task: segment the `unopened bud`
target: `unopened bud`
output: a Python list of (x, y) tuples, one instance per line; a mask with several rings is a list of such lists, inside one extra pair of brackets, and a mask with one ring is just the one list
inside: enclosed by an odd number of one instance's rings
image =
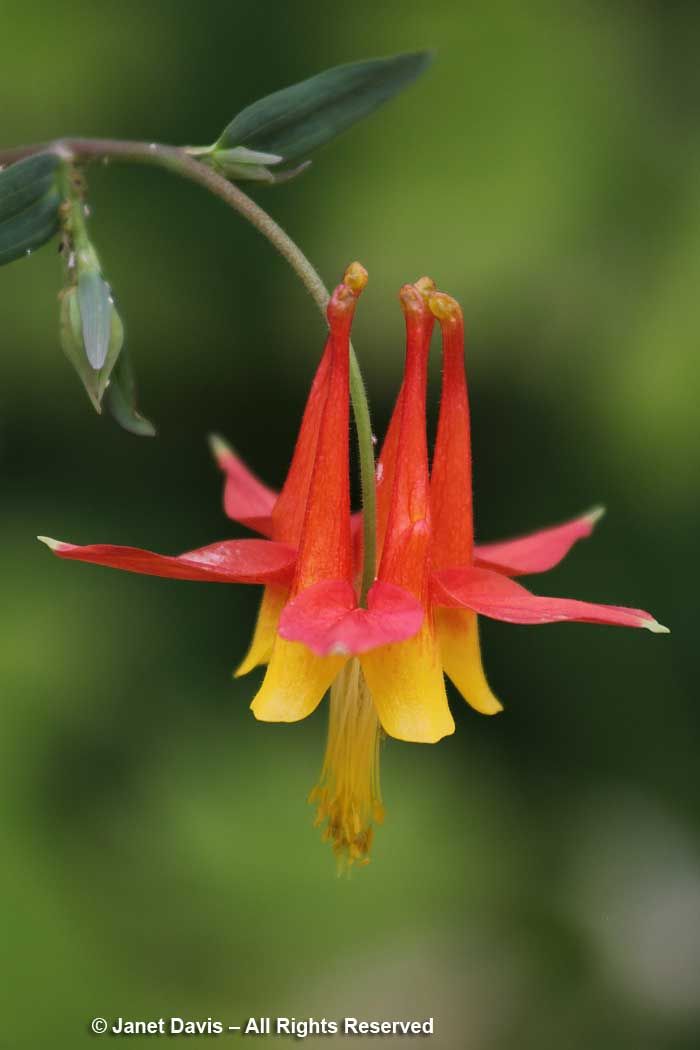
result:
[(299, 174), (309, 166), (311, 162), (307, 161), (293, 168), (278, 172), (270, 170), (281, 164), (286, 158), (276, 154), (253, 150), (243, 146), (228, 148), (219, 148), (216, 144), (211, 147), (191, 147), (186, 151), (200, 162), (213, 168), (230, 181), (249, 181), (264, 182), (270, 184), (289, 180)]
[(79, 287), (74, 285), (64, 291), (61, 296), (60, 327), (61, 344), (64, 352), (78, 374), (96, 411), (101, 413), (101, 402), (109, 381), (110, 375), (122, 349), (124, 338), (122, 322), (114, 306), (110, 303), (109, 332), (105, 355), (101, 367), (94, 368), (88, 355), (87, 348), (85, 323), (79, 299)]

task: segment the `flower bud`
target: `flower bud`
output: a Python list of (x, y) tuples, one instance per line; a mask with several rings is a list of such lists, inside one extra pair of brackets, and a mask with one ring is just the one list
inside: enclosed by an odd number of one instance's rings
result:
[(123, 325), (114, 304), (110, 302), (108, 337), (101, 366), (96, 369), (91, 362), (88, 345), (94, 353), (93, 331), (85, 324), (85, 316), (80, 299), (80, 285), (74, 285), (61, 292), (60, 331), (61, 345), (67, 357), (77, 372), (96, 411), (100, 414), (102, 399), (110, 379), (110, 375), (122, 349), (124, 338)]
[(253, 181), (271, 184), (290, 180), (300, 174), (310, 166), (311, 161), (306, 161), (296, 166), (277, 173), (269, 169), (280, 164), (286, 159), (278, 154), (253, 150), (243, 146), (228, 148), (220, 148), (217, 143), (210, 147), (191, 147), (186, 151), (202, 163), (211, 167), (230, 181)]

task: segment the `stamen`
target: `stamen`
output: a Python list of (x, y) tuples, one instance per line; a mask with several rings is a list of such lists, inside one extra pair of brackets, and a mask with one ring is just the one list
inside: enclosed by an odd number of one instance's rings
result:
[(312, 791), (308, 801), (318, 803), (315, 825), (322, 828), (322, 841), (330, 841), (337, 861), (339, 874), (350, 869), (354, 863), (362, 867), (368, 863), (375, 827), (384, 821), (379, 772), (379, 752), (382, 734), (373, 701), (357, 658), (353, 659), (344, 666), (331, 688), (328, 742), (319, 784)]

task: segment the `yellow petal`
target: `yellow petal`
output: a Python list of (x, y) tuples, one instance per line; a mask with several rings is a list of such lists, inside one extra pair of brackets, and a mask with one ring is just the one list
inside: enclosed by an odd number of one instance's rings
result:
[(431, 626), (426, 621), (418, 635), (406, 641), (381, 647), (364, 654), (359, 658), (382, 725), (387, 735), (407, 741), (432, 743), (454, 732), (455, 727), (448, 705), (437, 643)]
[(443, 669), (467, 702), (480, 713), (491, 715), (500, 712), (503, 706), (492, 692), (485, 677), (481, 656), (476, 612), (465, 609), (439, 607), (435, 611), (435, 623)]
[(286, 641), (278, 636), (275, 641), (273, 652), (261, 687), (251, 705), (254, 714), (257, 719), (270, 722), (294, 722), (306, 717), (314, 710), (347, 660), (345, 656), (319, 657), (301, 643)]
[(278, 622), (280, 615), (288, 596), (288, 588), (275, 585), (268, 585), (264, 589), (253, 638), (248, 651), (244, 659), (235, 671), (234, 676), (239, 677), (248, 673), (258, 665), (268, 663), (271, 656), (276, 636)]

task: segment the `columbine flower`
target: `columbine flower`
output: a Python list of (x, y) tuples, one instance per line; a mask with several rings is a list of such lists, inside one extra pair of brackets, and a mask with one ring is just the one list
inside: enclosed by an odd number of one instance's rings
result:
[[(479, 649), (477, 614), (523, 624), (578, 620), (666, 630), (644, 611), (533, 595), (510, 577), (552, 568), (577, 540), (590, 534), (600, 511), (524, 538), (480, 547), (473, 544), (469, 413), (463, 355), (463, 325), (460, 307), (426, 278), (400, 290), (407, 335), (405, 375), (377, 467), (377, 547), (380, 554), (378, 573), (363, 608), (357, 596), (362, 556), (359, 516), (350, 514), (348, 357), (350, 329), (356, 302), (366, 283), (366, 271), (353, 263), (327, 307), (330, 334), (309, 395), (287, 479), (279, 495), (261, 483), (220, 439), (213, 439), (214, 454), (226, 476), (224, 506), (230, 517), (268, 538), (226, 541), (175, 557), (106, 544), (81, 547), (45, 539), (57, 555), (148, 574), (221, 582), (263, 583), (265, 588), (252, 644), (236, 675), (267, 663), (264, 680), (251, 705), (256, 718), (265, 721), (297, 721), (312, 712), (330, 687), (329, 739), (320, 779), (310, 798), (318, 803), (317, 819), (341, 864), (368, 863), (374, 827), (384, 819), (379, 774), (379, 748), (382, 732), (400, 739), (429, 744), (455, 731), (445, 692), (444, 671), (471, 705), (489, 715), (502, 709), (485, 680)], [(425, 423), (427, 363), (434, 318), (438, 317), (443, 334), (444, 378), (432, 474), (429, 470)]]

